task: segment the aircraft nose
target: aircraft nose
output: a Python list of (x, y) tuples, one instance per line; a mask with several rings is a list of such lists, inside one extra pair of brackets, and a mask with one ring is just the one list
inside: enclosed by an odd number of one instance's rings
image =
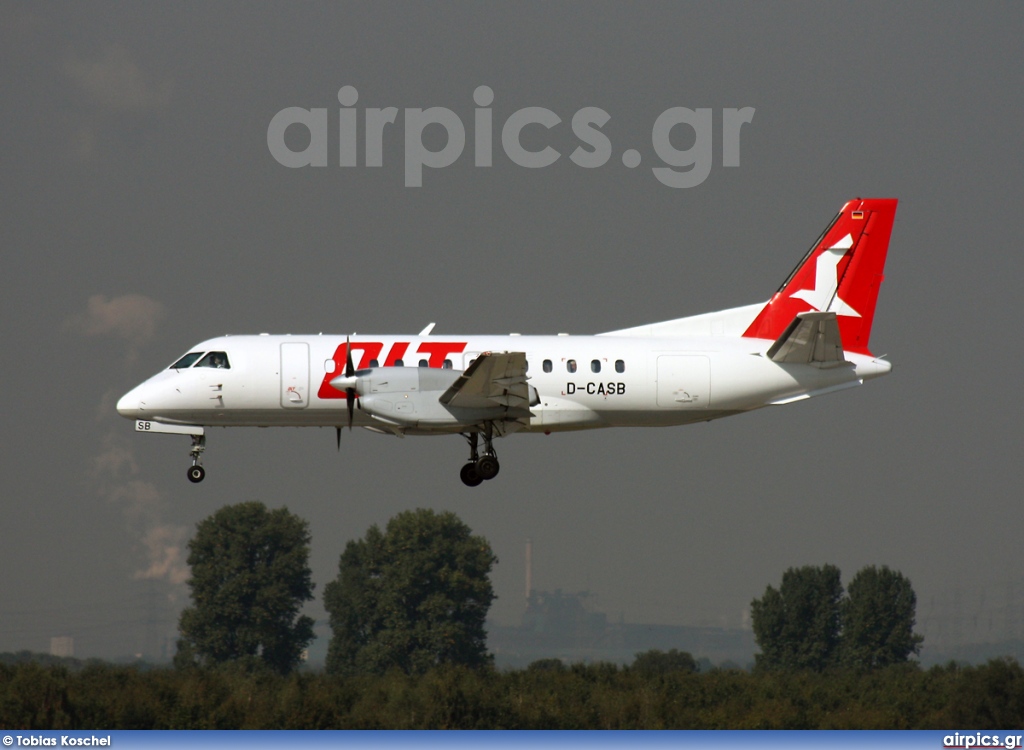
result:
[(138, 387), (133, 389), (120, 398), (117, 403), (116, 408), (119, 414), (124, 417), (133, 419), (141, 415), (142, 407), (139, 389)]

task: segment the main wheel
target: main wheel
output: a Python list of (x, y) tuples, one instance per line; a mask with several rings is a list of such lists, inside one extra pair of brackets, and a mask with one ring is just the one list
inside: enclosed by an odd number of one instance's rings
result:
[(203, 467), (199, 465), (193, 465), (195, 466), (189, 467), (187, 475), (189, 480), (194, 483), (199, 483), (205, 478), (205, 471)]
[(497, 458), (491, 455), (484, 455), (479, 458), (476, 463), (476, 471), (481, 478), (486, 481), (494, 478), (498, 474), (500, 467)]
[(460, 471), (460, 477), (463, 483), (470, 487), (475, 487), (482, 483), (483, 479), (478, 472), (476, 464), (470, 462), (465, 464)]

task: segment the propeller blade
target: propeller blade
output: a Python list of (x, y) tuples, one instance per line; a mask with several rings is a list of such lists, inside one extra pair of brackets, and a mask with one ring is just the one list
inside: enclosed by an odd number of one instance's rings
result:
[(336, 429), (337, 448), (340, 453), (340, 446), (342, 429), (339, 425)]
[(346, 364), (345, 377), (352, 377), (355, 372), (352, 359), (350, 341), (348, 337), (346, 339)]
[(340, 388), (344, 382), (348, 415), (348, 426), (351, 431), (353, 425), (354, 417), (355, 400), (358, 394), (354, 384), (356, 371), (352, 359), (350, 338), (346, 336), (346, 363), (344, 377), (344, 381), (340, 378), (336, 379), (332, 383), (335, 387)]

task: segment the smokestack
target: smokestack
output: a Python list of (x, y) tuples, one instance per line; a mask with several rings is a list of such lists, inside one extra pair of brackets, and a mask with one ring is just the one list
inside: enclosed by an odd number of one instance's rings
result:
[(532, 539), (526, 539), (525, 556), (525, 565), (526, 583), (525, 581), (526, 597), (528, 601), (532, 592)]
[(69, 636), (60, 636), (50, 638), (50, 655), (58, 657), (74, 657), (74, 638)]

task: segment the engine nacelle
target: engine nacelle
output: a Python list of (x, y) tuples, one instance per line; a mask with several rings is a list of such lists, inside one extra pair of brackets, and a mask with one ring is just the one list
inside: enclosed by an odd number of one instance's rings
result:
[[(354, 387), (359, 398), (358, 405), (361, 410), (382, 421), (405, 427), (437, 428), (456, 427), (494, 420), (517, 419), (521, 414), (510, 415), (509, 407), (498, 405), (466, 408), (441, 404), (440, 398), (464, 372), (458, 370), (416, 367), (381, 367), (356, 372), (352, 377), (340, 376), (331, 381), (332, 386), (342, 391), (347, 387)], [(531, 406), (539, 402), (539, 396), (532, 385), (529, 389)]]
[(380, 367), (367, 370), (362, 370), (355, 373), (357, 391), (361, 397), (376, 394), (419, 393), (438, 391), (438, 397), (454, 383), (463, 372), (458, 370), (421, 367)]

